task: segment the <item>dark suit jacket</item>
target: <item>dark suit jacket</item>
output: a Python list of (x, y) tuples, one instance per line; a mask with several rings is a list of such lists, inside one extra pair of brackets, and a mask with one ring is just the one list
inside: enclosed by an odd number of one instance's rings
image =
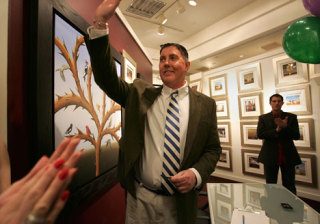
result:
[(298, 140), (300, 137), (299, 128), (297, 118), (295, 114), (284, 112), (281, 113), (281, 120), (288, 116), (288, 123), (287, 127), (283, 129), (278, 133), (276, 131), (276, 125), (271, 111), (270, 113), (264, 114), (260, 116), (257, 129), (257, 135), (259, 139), (263, 139), (263, 143), (258, 159), (258, 161), (264, 164), (269, 165), (276, 165), (278, 156), (278, 141), (280, 141), (283, 147), (284, 151), (285, 161), (287, 165), (296, 165), (301, 164), (301, 160), (299, 155), (294, 144), (293, 140)]
[[(114, 62), (110, 54), (110, 49), (107, 36), (92, 40), (86, 39), (86, 44), (91, 58), (91, 62), (95, 80), (102, 90), (106, 92), (108, 96), (125, 108), (125, 116), (124, 133), (120, 142), (120, 152), (118, 164), (118, 176), (121, 184), (129, 193), (135, 197), (136, 190), (134, 185), (135, 177), (134, 168), (141, 156), (144, 149), (144, 134), (146, 115), (147, 111), (161, 92), (161, 88), (156, 88), (151, 84), (137, 78), (132, 84), (128, 84), (123, 80), (118, 78), (115, 69)], [(214, 100), (200, 93), (194, 92), (189, 88), (190, 106), (188, 127), (184, 157), (181, 166), (181, 170), (187, 169), (193, 167), (198, 171), (201, 176), (204, 184), (214, 170), (220, 155), (221, 151), (220, 143), (217, 131), (216, 104)], [(185, 194), (175, 194), (177, 201), (178, 222), (182, 224), (194, 223), (196, 212), (197, 192), (193, 190)]]

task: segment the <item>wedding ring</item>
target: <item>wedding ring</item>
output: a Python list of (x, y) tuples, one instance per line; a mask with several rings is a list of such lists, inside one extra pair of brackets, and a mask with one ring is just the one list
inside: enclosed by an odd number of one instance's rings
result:
[(45, 223), (46, 219), (45, 217), (39, 216), (32, 213), (30, 213), (27, 218), (26, 220), (26, 224), (41, 224)]

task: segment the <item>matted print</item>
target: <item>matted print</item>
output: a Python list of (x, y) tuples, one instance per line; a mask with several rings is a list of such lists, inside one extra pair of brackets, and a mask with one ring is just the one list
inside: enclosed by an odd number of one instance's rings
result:
[(202, 91), (202, 83), (201, 79), (195, 79), (197, 80), (190, 81), (189, 85), (191, 89), (195, 91), (200, 92)]
[(136, 63), (128, 53), (124, 50), (122, 51), (123, 61), (123, 76), (125, 81), (129, 83), (132, 83), (137, 77), (137, 68)]
[(300, 154), (301, 160), (302, 160), (302, 164), (296, 166), (295, 171), (295, 175), (297, 185), (298, 184), (312, 187), (316, 188), (317, 186), (317, 175), (316, 156), (314, 155), (304, 154)]
[(276, 92), (283, 96), (284, 103), (282, 107), (282, 111), (292, 112), (298, 115), (310, 115), (312, 112), (311, 102), (310, 87), (309, 85), (304, 85), (300, 86), (290, 87), (278, 89), (277, 88)]
[(219, 168), (227, 170), (232, 171), (232, 160), (231, 151), (231, 147), (224, 147), (226, 146), (222, 147), (222, 151), (218, 162), (217, 164), (217, 168)]
[(258, 139), (257, 132), (257, 125), (258, 121), (254, 121), (256, 122), (240, 122), (241, 132), (241, 145), (244, 146), (262, 146), (262, 140), (260, 139)]
[(320, 64), (309, 64), (309, 68), (310, 78), (311, 79), (315, 78), (320, 77)]
[(260, 67), (260, 63), (259, 62), (257, 63), (249, 64), (242, 67), (237, 71), (238, 85), (239, 92), (246, 92), (260, 90), (262, 89), (262, 83)]
[(304, 119), (298, 119), (299, 126), (300, 138), (299, 140), (294, 140), (295, 145), (299, 151), (300, 150), (313, 151), (315, 150), (315, 137), (314, 120), (311, 118), (308, 118)]
[(229, 119), (229, 113), (228, 98), (226, 97), (221, 97), (217, 98), (214, 98), (216, 103), (216, 110), (217, 118), (220, 119)]
[(286, 55), (281, 56), (273, 59), (273, 66), (275, 77), (275, 81), (276, 87), (292, 85), (297, 84), (305, 83), (309, 81), (307, 64), (301, 63), (296, 61), (292, 59)]
[(209, 78), (209, 82), (210, 94), (211, 97), (220, 96), (225, 96), (227, 93), (227, 83), (226, 74), (222, 74), (224, 75), (221, 75)]
[(218, 122), (217, 126), (218, 130), (218, 133), (221, 144), (223, 144), (230, 145), (231, 143), (231, 135), (230, 122)]
[(257, 119), (260, 114), (261, 116), (262, 110), (262, 94), (260, 93), (255, 93), (251, 94), (247, 94), (238, 96), (239, 103), (240, 117), (242, 119), (252, 119), (256, 118)]
[(257, 185), (253, 185), (245, 184), (244, 190), (245, 192), (244, 196), (245, 206), (250, 206), (254, 208), (261, 209), (261, 206), (260, 201), (261, 197), (266, 195), (265, 190), (265, 188), (262, 184), (261, 186)]
[(242, 170), (244, 174), (258, 176), (264, 176), (264, 173), (263, 164), (258, 162), (259, 151), (249, 150), (242, 149)]

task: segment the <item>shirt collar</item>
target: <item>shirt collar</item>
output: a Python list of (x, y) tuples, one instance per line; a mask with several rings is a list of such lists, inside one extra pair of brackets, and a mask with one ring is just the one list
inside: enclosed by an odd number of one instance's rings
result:
[(184, 84), (182, 87), (181, 87), (177, 89), (172, 89), (164, 84), (163, 85), (162, 91), (162, 95), (166, 97), (169, 97), (171, 94), (172, 93), (178, 90), (178, 93), (179, 97), (182, 97), (188, 94), (189, 92), (188, 84), (186, 80)]

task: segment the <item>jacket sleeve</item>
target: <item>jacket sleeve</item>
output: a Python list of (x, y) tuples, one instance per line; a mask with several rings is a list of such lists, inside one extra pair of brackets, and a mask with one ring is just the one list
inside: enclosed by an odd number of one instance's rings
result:
[(279, 137), (278, 133), (276, 131), (276, 127), (272, 120), (268, 120), (264, 115), (260, 115), (259, 118), (257, 129), (257, 137), (260, 139), (275, 139)]
[(287, 127), (282, 129), (279, 133), (279, 138), (282, 139), (291, 139), (296, 140), (300, 139), (299, 125), (298, 124), (297, 115), (293, 114), (289, 114), (291, 115), (288, 115), (288, 122)]
[(95, 81), (100, 88), (112, 99), (123, 107), (125, 107), (127, 97), (129, 92), (129, 88), (130, 84), (126, 83), (123, 79), (118, 78), (113, 57), (112, 58), (108, 36), (104, 36), (90, 40), (88, 36), (86, 36), (85, 39), (86, 44), (90, 57), (92, 69)]

